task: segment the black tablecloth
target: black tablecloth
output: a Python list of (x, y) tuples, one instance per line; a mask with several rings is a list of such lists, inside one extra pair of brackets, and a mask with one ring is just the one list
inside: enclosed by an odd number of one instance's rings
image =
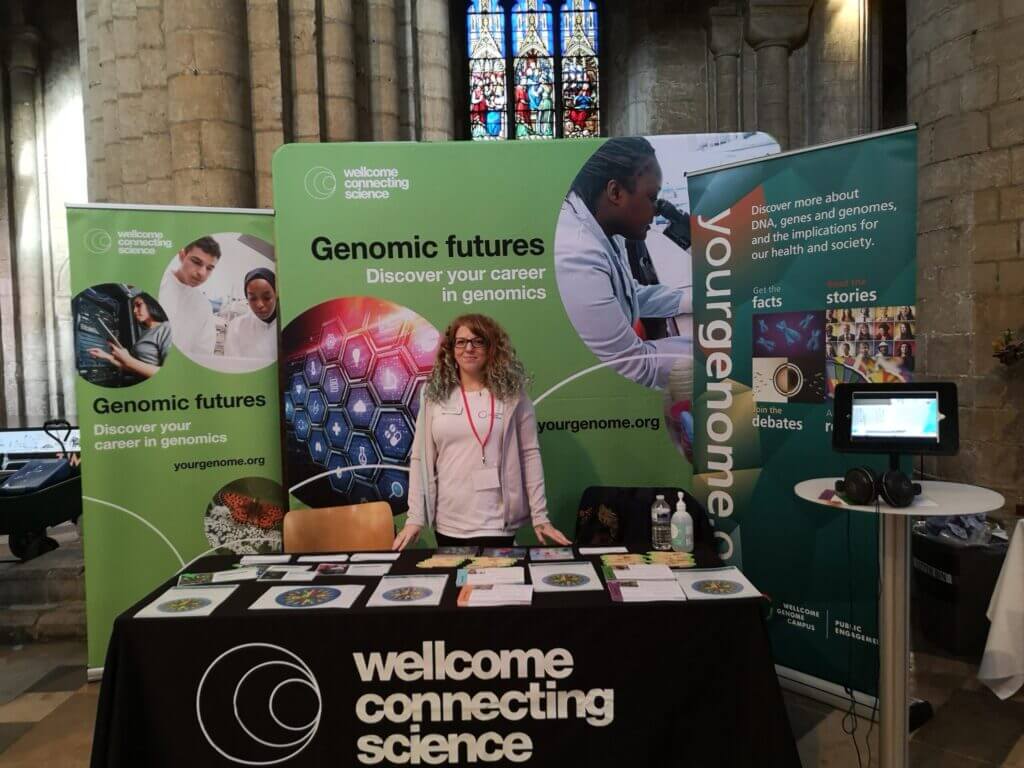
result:
[[(248, 611), (248, 607), (272, 582), (245, 582), (208, 618), (133, 619), (133, 614), (173, 584), (172, 580), (116, 619), (106, 660), (92, 752), (92, 767), (277, 765), (314, 766), (449, 764), (449, 754), (457, 754), (459, 765), (479, 763), (545, 766), (800, 766), (774, 669), (760, 599), (631, 604), (612, 603), (607, 592), (535, 593), (531, 607), (457, 608), (454, 570), (419, 570), (414, 564), (431, 553), (420, 550), (404, 552), (391, 574), (450, 574), (440, 608), (365, 608), (378, 579), (323, 578), (315, 584), (366, 583), (352, 610)], [(190, 567), (191, 573), (227, 569), (237, 558), (212, 556)], [(467, 680), (437, 679), (445, 658), (455, 673), (472, 663)], [(394, 663), (390, 681), (382, 679), (365, 665)], [(462, 692), (446, 702), (443, 693)]]

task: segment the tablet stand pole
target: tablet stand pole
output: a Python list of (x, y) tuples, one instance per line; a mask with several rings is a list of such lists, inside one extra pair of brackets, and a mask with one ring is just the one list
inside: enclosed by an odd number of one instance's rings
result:
[[(883, 514), (881, 544), (881, 597), (879, 605), (880, 676), (879, 683), (880, 731), (879, 737), (880, 765), (889, 768), (905, 768), (908, 764), (908, 688), (909, 614), (908, 591), (910, 558), (908, 516), (897, 514)], [(899, 469), (899, 456), (894, 453), (890, 455), (890, 469)]]

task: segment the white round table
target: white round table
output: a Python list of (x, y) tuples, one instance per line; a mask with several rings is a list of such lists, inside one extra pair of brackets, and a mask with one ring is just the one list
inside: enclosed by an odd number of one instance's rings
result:
[(908, 716), (907, 677), (909, 642), (909, 529), (906, 521), (912, 517), (972, 514), (988, 512), (1003, 507), (1004, 499), (1000, 494), (978, 486), (938, 481), (921, 481), (922, 492), (910, 507), (894, 508), (882, 501), (877, 505), (850, 505), (820, 498), (823, 493), (834, 489), (838, 477), (807, 480), (797, 484), (793, 489), (798, 498), (839, 511), (853, 511), (882, 514), (882, 528), (880, 562), (882, 589), (879, 607), (880, 661), (879, 676), (880, 768), (905, 768), (908, 764)]

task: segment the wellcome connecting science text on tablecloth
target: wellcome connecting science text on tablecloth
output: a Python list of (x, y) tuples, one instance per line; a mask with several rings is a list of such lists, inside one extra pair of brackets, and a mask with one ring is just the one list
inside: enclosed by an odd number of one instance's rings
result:
[(558, 684), (572, 676), (576, 664), (568, 648), (483, 650), (473, 652), (447, 648), (445, 641), (426, 641), (419, 650), (352, 653), (358, 676), (363, 685), (378, 683), (442, 683), (446, 681), (530, 680), (526, 688), (497, 691), (405, 691), (383, 694), (368, 692), (356, 700), (355, 715), (366, 726), (407, 725), (408, 731), (388, 734), (370, 733), (357, 737), (357, 760), (364, 765), (426, 764), (430, 765), (502, 761), (522, 764), (533, 757), (533, 739), (522, 729), (503, 734), (494, 729), (483, 733), (423, 732), (424, 725), (497, 720), (512, 722), (579, 719), (594, 727), (604, 727), (614, 722), (614, 690), (610, 688), (562, 689)]

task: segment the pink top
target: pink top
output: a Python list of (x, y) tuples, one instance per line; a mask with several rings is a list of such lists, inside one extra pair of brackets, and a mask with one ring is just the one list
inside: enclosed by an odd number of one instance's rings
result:
[[(454, 406), (463, 404), (461, 392), (456, 388), (445, 405), (449, 406), (434, 415), (431, 432), (437, 452), (435, 462), (438, 477), (437, 510), (466, 510), (471, 516), (439, 514), (435, 521), (435, 530), (445, 535), (462, 538), (478, 536), (512, 536), (516, 531), (506, 529), (501, 501), (500, 489), (475, 490), (472, 475), (482, 469), (499, 467), (500, 461), (500, 445), (504, 413), (499, 401), (495, 401), (494, 427), (485, 445), (484, 456), (486, 461), (482, 463), (480, 445), (472, 431), (465, 413), (455, 413)], [(466, 396), (479, 438), (485, 440), (490, 424), (490, 395), (487, 389), (476, 392), (467, 392)]]
[[(480, 447), (470, 429), (460, 391), (456, 388), (443, 404), (421, 400), (410, 464), (410, 478), (408, 522), (417, 525), (434, 525), (443, 533), (465, 537), (513, 533), (524, 524), (540, 525), (549, 522), (536, 420), (532, 404), (524, 393), (506, 401), (495, 399), (495, 421), (493, 433), (487, 445), (487, 467), (496, 461), (501, 490), (488, 495), (474, 490), (473, 473), (481, 468)], [(467, 393), (481, 439), (488, 429), (479, 412), (486, 412), (490, 397)], [(476, 400), (484, 400), (481, 408), (475, 405)]]

